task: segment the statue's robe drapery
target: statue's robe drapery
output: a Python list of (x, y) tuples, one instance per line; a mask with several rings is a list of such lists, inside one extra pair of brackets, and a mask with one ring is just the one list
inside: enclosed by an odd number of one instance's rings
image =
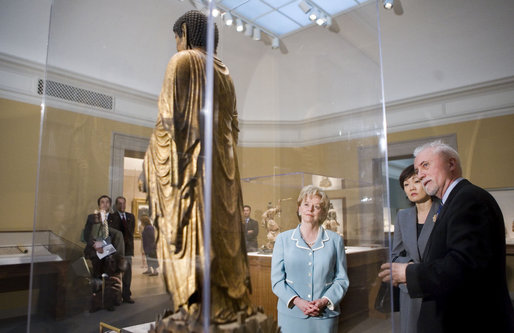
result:
[[(205, 63), (206, 55), (202, 50), (192, 49), (179, 52), (170, 59), (159, 99), (159, 116), (145, 156), (144, 169), (152, 218), (157, 221), (159, 233), (160, 256), (163, 260), (165, 281), (176, 311), (181, 306), (187, 308), (192, 296), (197, 298), (202, 285), (204, 252), (203, 243), (204, 175), (203, 136), (201, 116), (205, 85)], [(252, 312), (249, 299), (250, 283), (241, 213), (243, 206), (236, 150), (238, 135), (238, 124), (234, 86), (227, 67), (215, 56), (214, 60), (213, 141), (212, 167), (213, 165), (211, 248), (211, 316), (214, 321), (221, 322), (232, 320), (236, 312), (242, 310)]]

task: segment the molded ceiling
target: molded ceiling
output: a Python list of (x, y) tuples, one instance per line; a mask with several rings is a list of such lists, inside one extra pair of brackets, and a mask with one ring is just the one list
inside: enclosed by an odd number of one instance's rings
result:
[[(236, 85), (240, 118), (245, 121), (299, 121), (349, 112), (379, 104), (381, 100), (377, 9), (379, 7), (386, 101), (393, 103), (514, 76), (514, 1), (482, 0), (402, 0), (403, 14), (398, 16), (392, 11), (386, 11), (373, 0), (335, 17), (332, 31), (315, 25), (285, 36), (279, 49), (271, 49), (269, 39), (256, 41), (224, 25), (219, 17), (220, 39), (218, 55), (229, 66)], [(174, 21), (186, 11), (193, 8), (190, 2), (174, 0), (54, 0), (48, 52), (48, 64), (59, 69), (105, 83), (124, 87), (158, 98), (166, 63), (175, 52), (175, 43), (171, 30)], [(45, 64), (50, 0), (0, 0), (0, 53)]]

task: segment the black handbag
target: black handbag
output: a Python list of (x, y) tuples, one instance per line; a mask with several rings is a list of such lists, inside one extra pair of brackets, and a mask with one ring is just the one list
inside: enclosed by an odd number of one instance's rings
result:
[[(396, 312), (400, 311), (399, 300), (400, 291), (398, 287), (394, 287), (391, 283), (387, 282), (382, 282), (375, 301), (375, 310), (384, 313), (391, 313), (391, 304), (392, 302), (393, 308), (392, 312)], [(391, 302), (391, 296), (393, 296), (393, 301)], [(391, 295), (391, 286), (393, 289)]]

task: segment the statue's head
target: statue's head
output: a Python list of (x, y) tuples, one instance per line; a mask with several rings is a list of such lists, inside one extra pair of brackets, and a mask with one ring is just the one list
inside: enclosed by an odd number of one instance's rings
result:
[[(182, 15), (175, 23), (173, 27), (177, 42), (177, 48), (179, 51), (185, 49), (191, 49), (197, 47), (206, 49), (207, 43), (207, 35), (208, 19), (206, 15), (197, 10), (191, 10)], [(219, 37), (219, 33), (216, 24), (214, 24), (214, 52), (216, 52)], [(183, 45), (179, 47), (179, 42), (183, 42)]]

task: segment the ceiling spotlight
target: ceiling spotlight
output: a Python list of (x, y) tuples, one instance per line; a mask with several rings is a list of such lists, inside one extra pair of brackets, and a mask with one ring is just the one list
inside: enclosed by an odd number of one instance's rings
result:
[(323, 15), (321, 16), (320, 17), (316, 19), (316, 24), (320, 26), (324, 25), (327, 21), (327, 20), (326, 16)]
[(311, 21), (315, 21), (319, 16), (319, 11), (316, 9), (314, 9), (314, 11), (313, 9), (309, 15), (309, 18)]
[(272, 49), (276, 49), (279, 48), (280, 44), (280, 41), (278, 37), (274, 37), (272, 41), (272, 46), (271, 44)]
[(233, 19), (232, 15), (228, 12), (226, 12), (222, 15), (224, 20), (224, 21), (227, 26), (231, 26), (233, 23)]
[(245, 36), (249, 36), (248, 37), (252, 36), (253, 32), (253, 28), (252, 25), (248, 24), (246, 24)]
[(253, 32), (253, 39), (257, 41), (261, 39), (261, 32), (259, 28), (255, 28)]
[(392, 7), (393, 9), (393, 4), (394, 0), (384, 0), (383, 3), (383, 5), (385, 9), (390, 10)]
[(214, 17), (218, 17), (220, 13), (220, 11), (216, 8), (215, 7), (212, 11), (212, 16)]
[(236, 31), (238, 32), (242, 32), (244, 30), (244, 26), (242, 20), (238, 18), (237, 20), (236, 18)]
[(302, 9), (302, 10), (306, 15), (312, 8), (312, 6), (307, 3), (308, 2), (302, 1), (297, 5)]

